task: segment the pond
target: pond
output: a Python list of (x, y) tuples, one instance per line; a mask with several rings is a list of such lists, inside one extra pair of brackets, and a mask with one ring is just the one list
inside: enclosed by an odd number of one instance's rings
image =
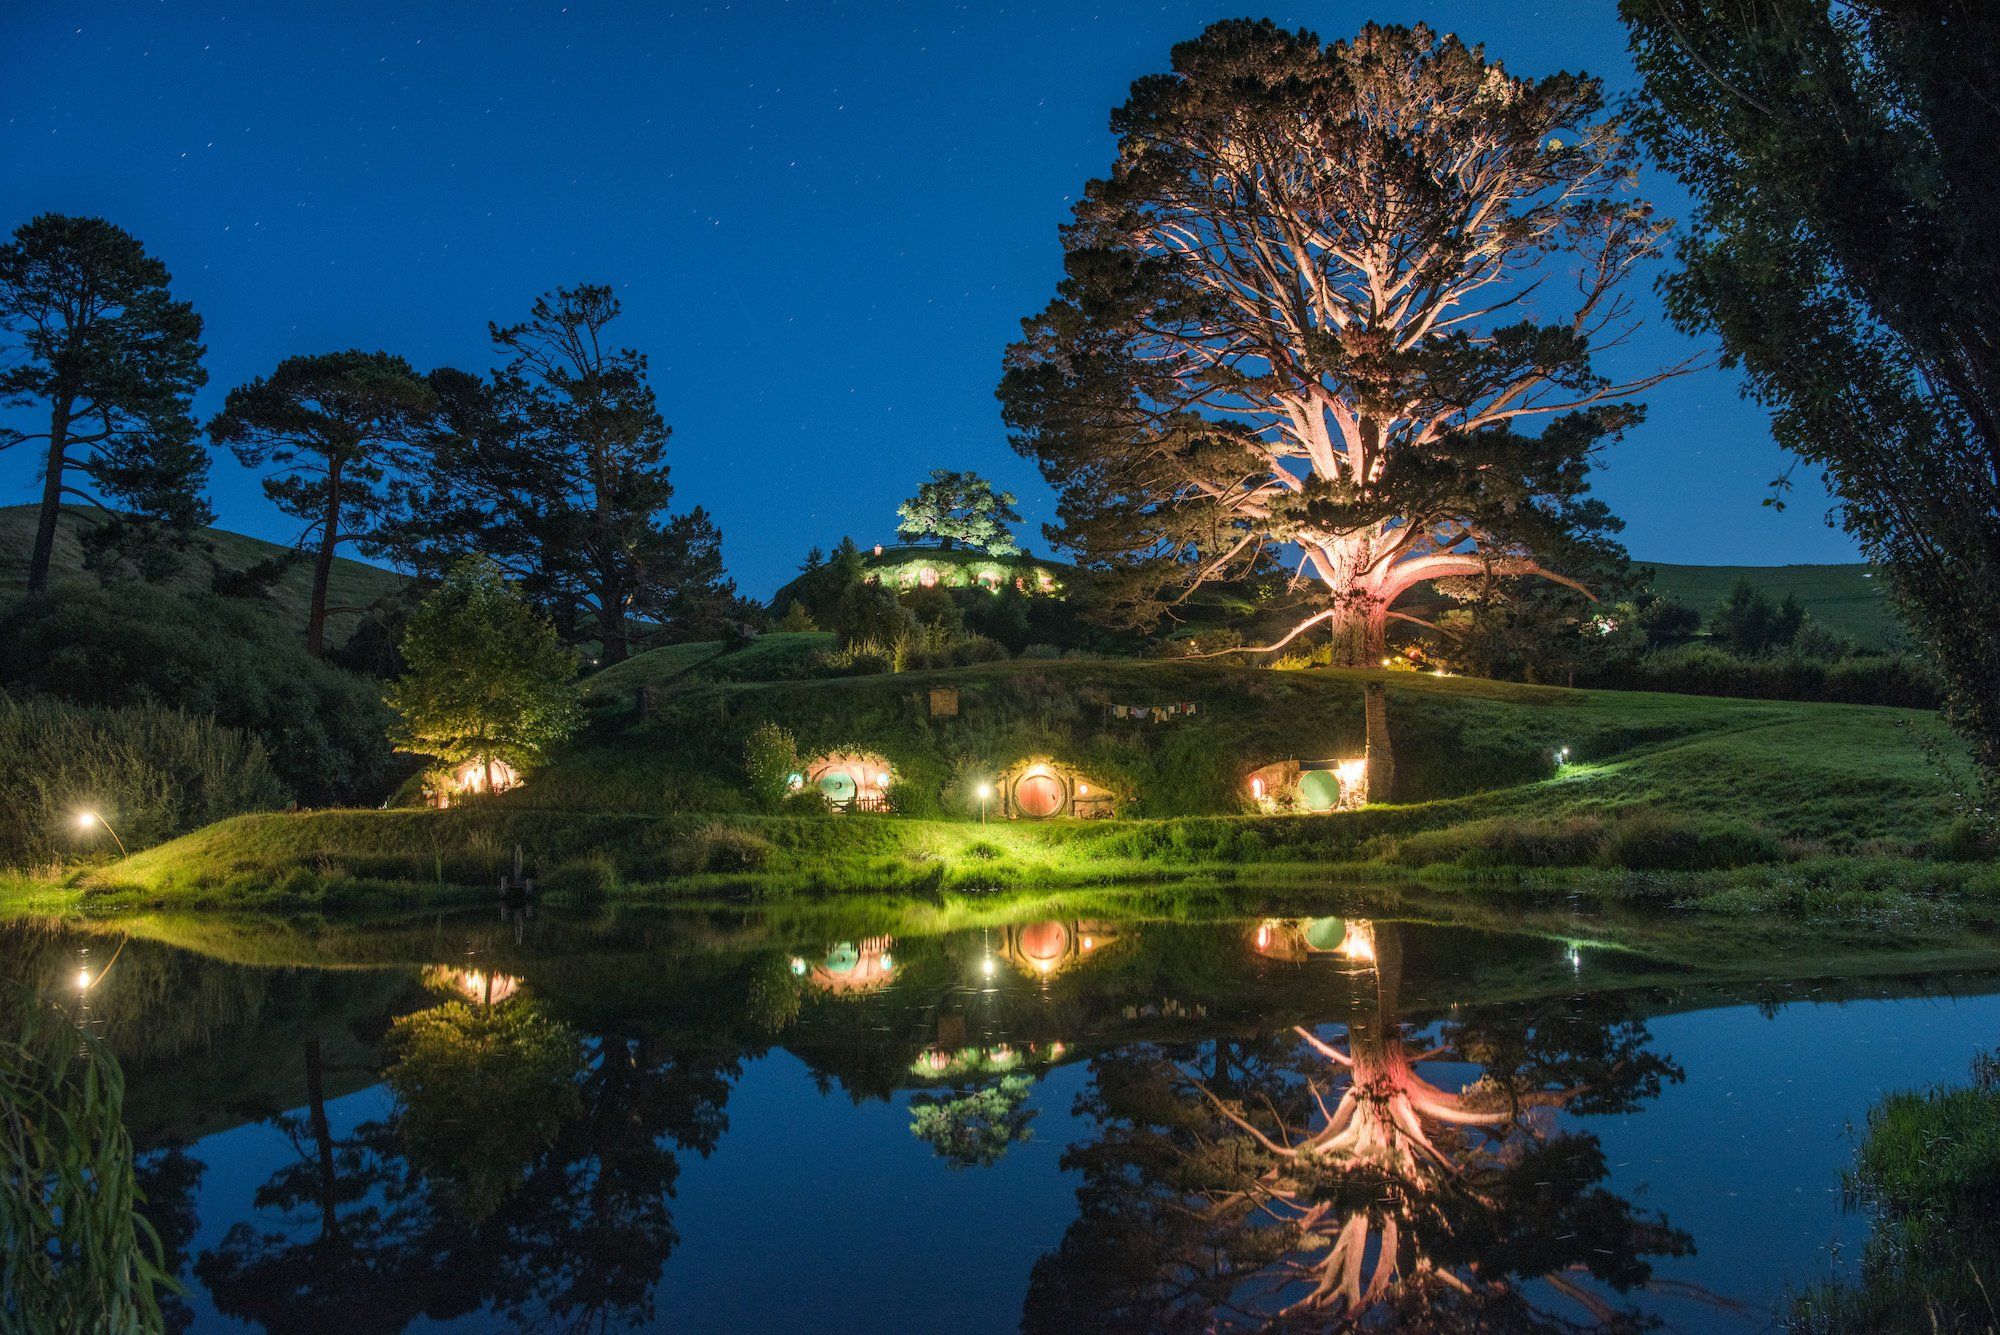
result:
[(174, 1316), (193, 1330), (827, 1329), (832, 1330), (1254, 1328), (1287, 1307), (1432, 1328), (1537, 1329), (1651, 1318), (1685, 1331), (1767, 1329), (1793, 1293), (1851, 1265), (1868, 1225), (1842, 1205), (1841, 1178), (1868, 1110), (1887, 1090), (1957, 1080), (2000, 1033), (2000, 981), (1977, 958), (1844, 957), (1822, 977), (1798, 943), (1673, 951), (1657, 927), (1505, 914), (1475, 925), (1354, 901), (1274, 905), (1218, 895), (1169, 915), (1114, 901), (957, 917), (875, 908), (442, 918), (321, 927), (159, 919), (87, 929), (26, 921), (0, 927), (0, 964), (61, 1003), (122, 1060), (147, 1206), (186, 1288)]

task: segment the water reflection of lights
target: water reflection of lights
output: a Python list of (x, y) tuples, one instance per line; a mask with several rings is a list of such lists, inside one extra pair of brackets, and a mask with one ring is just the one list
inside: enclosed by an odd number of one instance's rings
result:
[[(860, 942), (842, 941), (830, 947), (819, 962), (811, 967), (809, 981), (816, 988), (835, 994), (854, 994), (882, 987), (889, 982), (894, 966), (891, 950), (893, 939), (887, 936), (864, 938)], [(794, 974), (799, 973), (802, 960), (794, 964)]]
[(1374, 963), (1377, 957), (1373, 924), (1362, 920), (1350, 920), (1347, 925), (1346, 932), (1336, 952), (1351, 962)]
[(471, 967), (437, 966), (426, 972), (425, 983), (435, 988), (452, 992), (475, 1004), (491, 1005), (506, 1001), (518, 993), (523, 983), (520, 977)]

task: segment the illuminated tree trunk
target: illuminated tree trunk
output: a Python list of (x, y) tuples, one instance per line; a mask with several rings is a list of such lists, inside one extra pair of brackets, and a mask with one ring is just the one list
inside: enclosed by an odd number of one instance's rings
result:
[(1394, 758), (1388, 731), (1385, 686), (1380, 682), (1369, 682), (1364, 690), (1365, 746), (1365, 776), (1368, 803), (1379, 803), (1391, 799), (1394, 781)]

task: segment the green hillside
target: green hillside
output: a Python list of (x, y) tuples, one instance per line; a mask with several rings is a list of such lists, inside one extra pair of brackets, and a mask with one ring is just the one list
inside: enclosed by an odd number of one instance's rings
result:
[(1754, 588), (1776, 602), (1794, 595), (1814, 620), (1831, 630), (1849, 635), (1866, 647), (1885, 648), (1900, 643), (1904, 637), (1882, 578), (1864, 563), (1772, 566), (1719, 566), (1648, 563), (1653, 575), (1652, 587), (1660, 596), (1684, 603), (1707, 615), (1741, 578), (1747, 578)]
[[(213, 587), (217, 573), (242, 572), (284, 555), (290, 549), (256, 538), (220, 529), (203, 529), (180, 573), (164, 582), (167, 587), (206, 589)], [(407, 582), (401, 574), (354, 560), (337, 557), (329, 583), (329, 638), (336, 643), (344, 641), (358, 622), (360, 611), (399, 591)], [(30, 505), (0, 507), (0, 607), (23, 594), (38, 510)], [(300, 555), (277, 579), (262, 598), (275, 616), (302, 634), (306, 625), (311, 579), (311, 561)], [(58, 532), (54, 558), (55, 584), (70, 580), (96, 581), (96, 576), (85, 569), (79, 538), (90, 512), (78, 507), (66, 507)]]

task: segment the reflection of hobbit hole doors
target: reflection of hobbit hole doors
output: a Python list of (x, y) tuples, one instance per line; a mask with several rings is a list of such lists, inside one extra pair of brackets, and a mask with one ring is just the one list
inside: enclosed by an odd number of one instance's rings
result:
[(1014, 791), (1014, 806), (1022, 816), (1032, 819), (1046, 819), (1059, 814), (1064, 808), (1067, 798), (1066, 787), (1059, 778), (1048, 772), (1029, 773), (1017, 781)]
[(823, 966), (829, 973), (839, 976), (851, 973), (859, 962), (860, 952), (852, 942), (840, 942), (830, 949), (824, 959)]
[(859, 791), (859, 786), (853, 775), (843, 768), (828, 768), (819, 775), (817, 783), (820, 792), (830, 803), (844, 804), (853, 800)]
[(1321, 952), (1331, 952), (1339, 950), (1346, 936), (1345, 919), (1337, 917), (1312, 919), (1304, 928), (1304, 940), (1311, 950)]
[(1340, 804), (1341, 786), (1337, 773), (1330, 769), (1309, 770), (1301, 774), (1298, 784), (1298, 791), (1301, 806), (1309, 812), (1322, 812), (1334, 810)]
[(1069, 952), (1070, 935), (1066, 926), (1060, 921), (1049, 920), (1030, 924), (1020, 929), (1017, 941), (1022, 956), (1035, 966), (1046, 969), (1061, 961)]

